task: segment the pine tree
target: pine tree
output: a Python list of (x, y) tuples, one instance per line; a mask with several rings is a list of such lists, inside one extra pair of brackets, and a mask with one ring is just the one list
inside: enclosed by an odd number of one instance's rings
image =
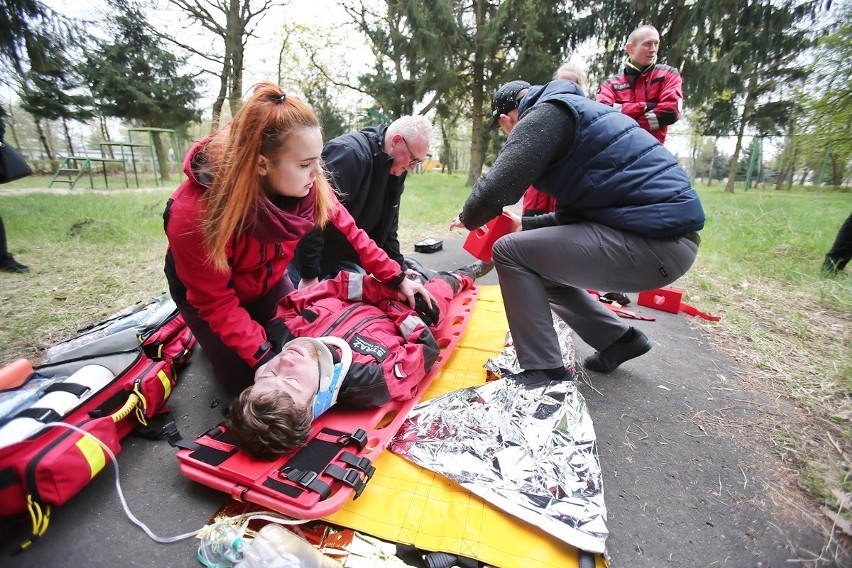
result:
[(381, 12), (373, 12), (364, 3), (346, 8), (353, 20), (367, 37), (376, 56), (373, 70), (361, 77), (361, 87), (375, 98), (383, 111), (394, 117), (413, 112), (415, 104), (424, 102), (423, 114), (435, 107), (443, 120), (453, 124), (458, 106), (469, 109), (471, 116), (471, 139), (468, 184), (472, 184), (480, 174), (484, 157), (483, 152), (488, 136), (484, 126), (490, 113), (491, 95), (502, 82), (522, 77), (532, 82), (540, 82), (549, 79), (561, 59), (568, 36), (568, 12), (560, 8), (565, 2), (550, 0), (525, 1), (519, 0), (437, 0), (428, 2), (421, 0), (386, 0), (381, 6)]
[[(185, 62), (162, 48), (157, 38), (148, 34), (138, 23), (142, 16), (132, 10), (114, 15), (113, 41), (99, 41), (95, 50), (89, 54), (82, 70), (100, 112), (107, 116), (117, 117), (141, 126), (156, 128), (180, 129), (190, 122), (200, 120), (200, 112), (195, 106), (199, 98), (197, 81), (191, 74), (183, 74), (179, 71)], [(168, 163), (165, 150), (159, 137), (155, 135), (154, 140), (163, 179), (168, 179)]]

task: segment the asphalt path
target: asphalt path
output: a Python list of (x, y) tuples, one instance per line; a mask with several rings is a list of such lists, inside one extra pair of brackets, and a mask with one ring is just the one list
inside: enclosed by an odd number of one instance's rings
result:
[[(829, 560), (812, 562), (827, 540), (770, 445), (750, 425), (761, 418), (754, 411), (771, 405), (775, 412), (794, 412), (775, 397), (740, 386), (737, 362), (712, 347), (712, 326), (698, 325), (686, 314), (670, 314), (635, 305), (636, 295), (631, 295), (634, 311), (657, 319), (633, 323), (650, 337), (654, 348), (645, 356), (629, 362), (609, 375), (586, 373), (580, 387), (595, 425), (608, 514), (607, 551), (612, 567), (735, 567), (840, 566)], [(9, 555), (27, 534), (24, 529), (4, 526), (0, 546), (0, 566), (11, 568), (21, 566), (196, 566), (197, 541), (192, 538), (171, 544), (156, 543), (126, 517), (120, 502), (112, 469), (108, 467), (71, 501), (53, 511), (48, 531), (32, 548), (16, 556)], [(228, 501), (225, 495), (182, 477), (174, 451), (165, 441), (151, 441), (131, 436), (124, 439), (119, 457), (121, 486), (132, 513), (158, 536), (166, 537), (196, 530), (209, 522), (214, 513)], [(219, 422), (221, 413), (211, 402), (226, 395), (214, 384), (207, 360), (198, 348), (188, 366), (183, 369), (169, 405), (185, 438), (192, 439)], [(444, 250), (430, 254), (411, 254), (435, 269), (451, 269), (473, 261), (457, 239), (444, 240)], [(578, 361), (594, 351), (577, 339)], [(483, 285), (498, 284), (494, 271), (478, 281)]]

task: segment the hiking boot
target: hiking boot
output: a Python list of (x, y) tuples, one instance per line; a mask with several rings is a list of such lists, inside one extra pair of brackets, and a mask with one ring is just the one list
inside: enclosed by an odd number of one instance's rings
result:
[(29, 268), (15, 260), (12, 255), (8, 255), (0, 260), (0, 270), (7, 272), (16, 273), (24, 273), (29, 272)]
[(622, 337), (605, 349), (587, 358), (584, 363), (585, 368), (595, 372), (608, 373), (614, 370), (626, 361), (642, 355), (648, 352), (652, 346), (647, 336), (639, 330), (631, 327)]
[(469, 276), (475, 280), (489, 273), (494, 267), (493, 262), (485, 263), (478, 260), (469, 265), (456, 269), (452, 272)]

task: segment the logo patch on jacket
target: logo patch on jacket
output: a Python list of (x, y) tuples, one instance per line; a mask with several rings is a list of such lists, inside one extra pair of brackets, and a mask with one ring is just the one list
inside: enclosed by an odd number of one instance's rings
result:
[(619, 84), (614, 84), (612, 87), (613, 90), (616, 91), (628, 90), (632, 88), (632, 85), (629, 83), (621, 83)]
[(351, 348), (355, 351), (364, 355), (372, 356), (379, 362), (385, 361), (389, 354), (389, 349), (384, 345), (371, 341), (359, 334), (356, 334), (350, 344)]

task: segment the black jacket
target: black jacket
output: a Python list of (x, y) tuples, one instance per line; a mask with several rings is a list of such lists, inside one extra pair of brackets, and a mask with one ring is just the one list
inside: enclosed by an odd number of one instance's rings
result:
[[(403, 267), (403, 261), (398, 238), (398, 218), (401, 195), (404, 189), (405, 172), (400, 176), (389, 175), (393, 159), (382, 149), (387, 126), (367, 127), (358, 132), (344, 134), (326, 143), (322, 155), (330, 181), (340, 194), (339, 199), (355, 220), (357, 226), (365, 231), (389, 256)], [(296, 251), (296, 264), (302, 278), (320, 278), (333, 277), (339, 270), (340, 264), (346, 261), (360, 265), (359, 257), (352, 246), (335, 227), (328, 225), (322, 232), (314, 231), (302, 239)]]

